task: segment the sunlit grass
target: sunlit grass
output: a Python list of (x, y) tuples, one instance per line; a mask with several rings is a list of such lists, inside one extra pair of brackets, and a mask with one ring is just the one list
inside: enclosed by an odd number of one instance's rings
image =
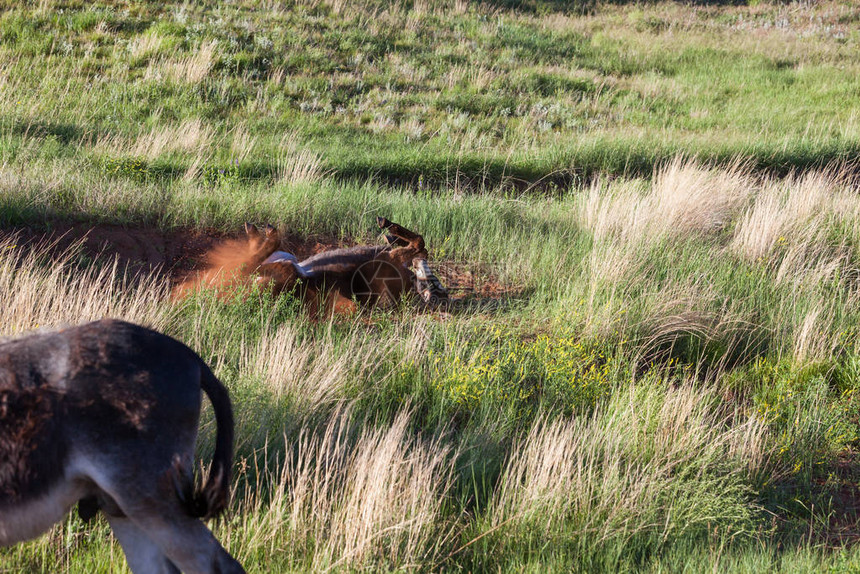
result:
[[(178, 338), (198, 352), (230, 389), (236, 414), (237, 444), (233, 505), (213, 531), (250, 571), (820, 571), (857, 569), (853, 500), (858, 442), (860, 204), (853, 161), (858, 153), (856, 6), (832, 2), (743, 6), (566, 3), (543, 0), (475, 3), (456, 0), (409, 2), (300, 0), (283, 4), (174, 4), (92, 5), (64, 2), (0, 3), (0, 336), (112, 316), (146, 324)], [(275, 224), (287, 239), (323, 238), (345, 244), (378, 242), (377, 214), (423, 233), (433, 266), (456, 270), (464, 284), (448, 313), (420, 311), (409, 305), (347, 317), (311, 318), (292, 296), (274, 300), (252, 289), (169, 298), (166, 278), (128, 275), (108, 258), (93, 261), (76, 248), (61, 254), (19, 242), (14, 228), (50, 228), (57, 221), (238, 233), (244, 221)], [(74, 514), (36, 541), (0, 551), (0, 571), (103, 572), (122, 570), (124, 561), (103, 520), (85, 526)], [(204, 413), (199, 448), (204, 459), (212, 449), (214, 420)]]
[[(521, 189), (531, 184), (548, 189), (602, 173), (649, 176), (654, 164), (682, 154), (729, 164), (740, 155), (757, 167), (784, 172), (857, 155), (860, 120), (851, 104), (856, 85), (856, 8), (834, 2), (808, 3), (791, 10), (784, 4), (713, 8), (661, 4), (635, 7), (604, 5), (586, 15), (563, 11), (564, 3), (545, 2), (537, 12), (525, 9), (529, 3), (479, 4), (435, 0), (426, 3), (364, 2), (338, 9), (330, 3), (296, 3), (291, 8), (200, 5), (187, 7), (147, 3), (127, 9), (109, 6), (50, 8), (9, 7), (0, 14), (3, 62), (0, 71), (0, 158), (18, 156), (21, 140), (35, 138), (49, 156), (93, 148), (117, 155), (127, 150), (151, 163), (149, 176), (161, 178), (193, 173), (202, 153), (219, 170), (237, 160), (245, 176), (270, 178), (286, 169), (280, 152), (283, 134), (299, 133), (313, 165), (343, 177), (379, 177), (393, 181), (455, 182), (478, 189), (501, 181)], [(256, 155), (235, 152), (252, 141)], [(203, 133), (206, 146), (192, 144), (193, 135)], [(235, 134), (248, 134), (242, 145)]]

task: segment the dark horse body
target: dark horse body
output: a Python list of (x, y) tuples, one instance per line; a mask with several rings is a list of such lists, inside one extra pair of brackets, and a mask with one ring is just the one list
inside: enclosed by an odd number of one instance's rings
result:
[[(37, 536), (59, 520), (79, 500), (82, 515), (103, 509), (134, 573), (165, 572), (243, 572), (241, 566), (224, 550), (200, 519), (218, 515), (227, 506), (233, 443), (232, 409), (227, 391), (196, 353), (170, 337), (142, 327), (118, 321), (106, 320), (51, 333), (34, 335), (0, 345), (0, 545), (8, 545)], [(196, 490), (191, 471), (203, 390), (210, 398), (218, 426), (214, 458), (206, 485)]]
[[(360, 304), (389, 306), (396, 303), (407, 293), (418, 291), (427, 302), (429, 297), (416, 284), (416, 276), (409, 268), (423, 261), (422, 269), (426, 268), (427, 251), (423, 237), (383, 218), (377, 218), (377, 224), (388, 231), (389, 246), (360, 246), (326, 251), (300, 261), (293, 255), (279, 250), (279, 236), (274, 228), (268, 227), (264, 235), (251, 225), (245, 225), (254, 255), (248, 265), (248, 270), (257, 272), (259, 282), (270, 287), (275, 294), (292, 290), (297, 284), (301, 285), (303, 299), (307, 301), (324, 300), (326, 305), (332, 308), (354, 307), (355, 302)], [(438, 284), (437, 298), (448, 296)]]

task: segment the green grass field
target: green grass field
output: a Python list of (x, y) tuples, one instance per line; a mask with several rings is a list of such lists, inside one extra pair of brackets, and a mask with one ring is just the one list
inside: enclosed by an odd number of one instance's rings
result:
[[(178, 338), (200, 353), (230, 390), (236, 411), (237, 445), (233, 504), (225, 517), (209, 526), (250, 572), (362, 571), (571, 572), (860, 572), (860, 486), (860, 200), (855, 169), (860, 145), (860, 7), (846, 2), (710, 5), (439, 0), (171, 3), (0, 2), (0, 336), (110, 316), (146, 324)], [(474, 282), (494, 285), (493, 295), (474, 295), (448, 313), (419, 310), (415, 304), (314, 321), (294, 298), (202, 293), (178, 302), (170, 298), (170, 277), (163, 273), (130, 277), (107, 256), (94, 259), (74, 246), (63, 255), (22, 242), (20, 234), (68, 225), (117, 225), (166, 234), (238, 234), (244, 221), (272, 222), (291, 238), (324, 237), (344, 244), (377, 243), (374, 216), (383, 215), (425, 235), (434, 267), (470, 271)], [(38, 540), (0, 550), (0, 572), (114, 572), (126, 566), (103, 518), (85, 525), (74, 513)], [(199, 454), (209, 460), (215, 424), (205, 413)]]

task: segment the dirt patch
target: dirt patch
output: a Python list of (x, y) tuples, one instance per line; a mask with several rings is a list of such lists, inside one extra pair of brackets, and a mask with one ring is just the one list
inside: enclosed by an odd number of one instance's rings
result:
[[(226, 234), (215, 230), (193, 229), (166, 231), (153, 228), (110, 225), (56, 223), (47, 228), (23, 227), (0, 229), (0, 239), (15, 236), (18, 249), (43, 251), (56, 258), (65, 256), (76, 245), (83, 264), (90, 261), (112, 262), (116, 260), (121, 268), (127, 269), (132, 275), (155, 275), (165, 277), (175, 286), (185, 282), (212, 265), (213, 258), (229, 258), (232, 251), (236, 252), (235, 260), (241, 261), (242, 255), (241, 249), (245, 242), (244, 233)], [(499, 282), (489, 271), (475, 266), (445, 261), (432, 261), (431, 265), (444, 286), (448, 289), (454, 300), (476, 299), (497, 301), (521, 294), (522, 290)], [(357, 244), (322, 235), (300, 236), (282, 234), (281, 249), (294, 254), (301, 260), (321, 252)]]
[(73, 248), (82, 262), (91, 261), (118, 262), (120, 267), (128, 270), (131, 274), (160, 275), (172, 276), (177, 273), (188, 272), (202, 262), (203, 255), (224, 237), (220, 234), (197, 230), (168, 232), (150, 228), (129, 228), (112, 225), (101, 225), (67, 224), (52, 224), (50, 228), (26, 227), (0, 229), (0, 237), (15, 237), (19, 249), (44, 252), (55, 258), (65, 257)]
[[(227, 234), (213, 230), (188, 229), (184, 230), (166, 231), (153, 228), (130, 227), (102, 224), (96, 225), (60, 223), (53, 225), (48, 229), (36, 227), (20, 227), (0, 229), (0, 238), (16, 236), (16, 244), (20, 249), (46, 251), (50, 256), (60, 258), (76, 245), (85, 259), (110, 261), (117, 260), (121, 268), (126, 268), (132, 273), (154, 274), (167, 277), (174, 282), (182, 281), (186, 276), (210, 262), (212, 252), (222, 247), (229, 247), (230, 241), (237, 245), (245, 242), (244, 234)], [(290, 237), (282, 243), (282, 248), (293, 253), (301, 259), (326, 250), (349, 245), (323, 236), (310, 236), (306, 238)]]

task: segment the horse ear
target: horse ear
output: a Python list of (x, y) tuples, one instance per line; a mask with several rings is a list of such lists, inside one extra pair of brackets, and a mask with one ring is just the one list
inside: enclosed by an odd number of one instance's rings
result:
[(246, 222), (244, 225), (244, 229), (246, 234), (249, 238), (255, 238), (260, 236), (260, 233), (256, 226), (250, 223)]
[(277, 234), (277, 228), (271, 225), (272, 224), (267, 224), (266, 227), (266, 232), (265, 232), (267, 237), (270, 237)]

